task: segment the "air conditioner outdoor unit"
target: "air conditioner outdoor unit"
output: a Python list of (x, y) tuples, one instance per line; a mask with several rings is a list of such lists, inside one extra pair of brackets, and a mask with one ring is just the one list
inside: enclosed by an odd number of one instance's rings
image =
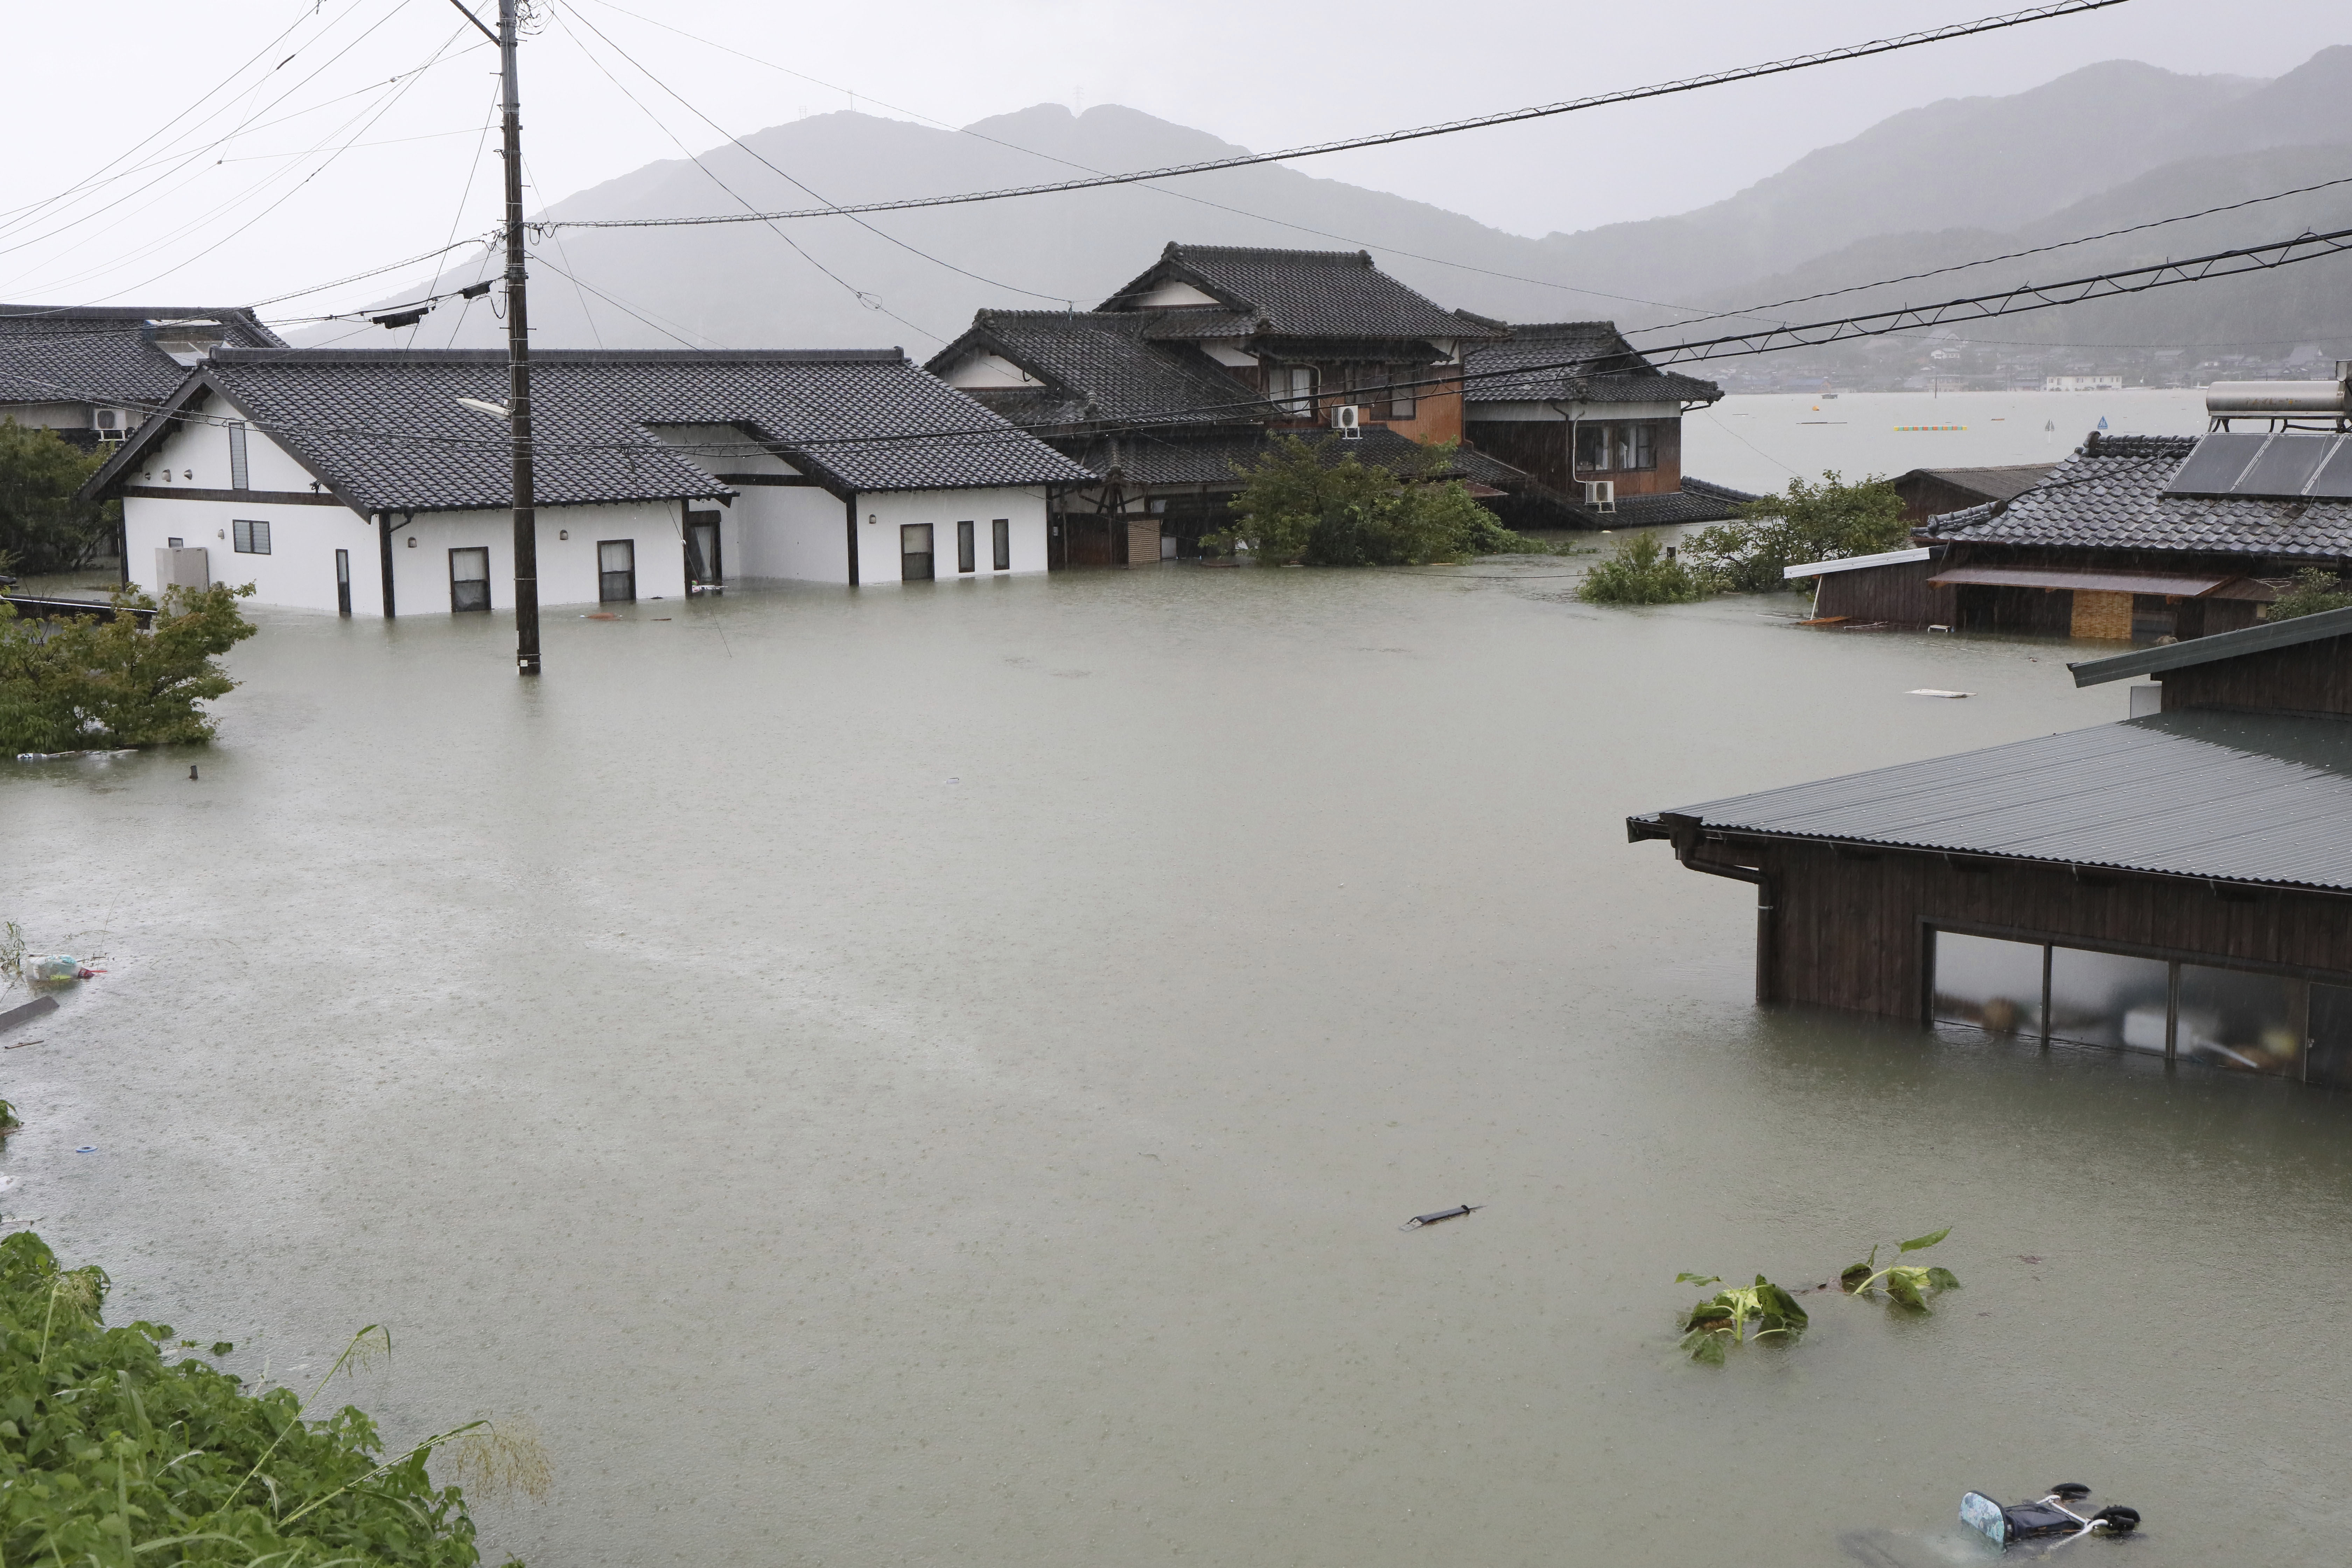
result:
[(121, 409), (100, 407), (93, 410), (92, 418), (94, 427), (100, 439), (111, 441), (120, 440), (127, 435), (127, 422)]
[(1343, 439), (1360, 439), (1360, 410), (1357, 405), (1343, 405), (1332, 408), (1332, 420), (1334, 428), (1339, 431)]
[(1581, 480), (1584, 509), (1591, 512), (1614, 514), (1614, 484), (1612, 480)]

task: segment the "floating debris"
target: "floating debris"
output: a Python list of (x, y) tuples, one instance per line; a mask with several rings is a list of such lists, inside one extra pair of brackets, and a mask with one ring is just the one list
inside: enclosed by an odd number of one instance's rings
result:
[(53, 996), (42, 996), (0, 1013), (0, 1030), (5, 1030), (28, 1022), (34, 1018), (56, 1010), (59, 1005)]
[(1414, 1216), (1399, 1228), (1408, 1230), (1465, 1215), (1486, 1205), (1460, 1205), (1454, 1207)]
[(1964, 699), (1972, 696), (1971, 692), (1936, 689), (1916, 689), (1906, 693), (1911, 695), (1949, 700)]

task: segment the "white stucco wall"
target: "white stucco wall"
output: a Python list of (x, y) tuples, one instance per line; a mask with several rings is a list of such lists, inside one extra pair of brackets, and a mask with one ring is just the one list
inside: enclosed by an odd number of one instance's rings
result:
[[(932, 524), (936, 580), (946, 582), (966, 577), (956, 569), (956, 521), (974, 521), (976, 568), (970, 580), (1047, 571), (1047, 529), (1045, 499), (1043, 489), (997, 489), (872, 493), (857, 497), (861, 584), (884, 585), (901, 581), (901, 525)], [(991, 521), (1001, 517), (1010, 521), (1011, 569), (1003, 574), (992, 570)]]
[[(131, 583), (152, 595), (157, 592), (155, 551), (174, 537), (206, 552), (209, 581), (237, 585), (254, 584), (257, 604), (334, 612), (337, 608), (334, 551), (349, 551), (354, 616), (381, 615), (379, 534), (371, 521), (340, 505), (272, 505), (251, 501), (217, 501), (132, 496), (123, 499), (127, 568)], [(239, 519), (265, 521), (270, 525), (270, 554), (236, 553), (233, 523)]]
[[(686, 596), (681, 507), (675, 500), (541, 509), (537, 514), (539, 595), (542, 607), (593, 605), (599, 601), (598, 543), (611, 539), (634, 542), (637, 599), (677, 600)], [(501, 510), (442, 513), (418, 513), (412, 523), (394, 516), (394, 573), (397, 614), (402, 616), (451, 613), (450, 550), (459, 548), (488, 548), (492, 612), (513, 609), (512, 514)]]
[(741, 515), (741, 573), (745, 576), (847, 584), (846, 512), (843, 500), (814, 486), (744, 486), (732, 509)]
[(988, 351), (975, 349), (961, 358), (941, 377), (949, 385), (961, 389), (1003, 389), (1037, 386), (1043, 384), (1013, 363)]

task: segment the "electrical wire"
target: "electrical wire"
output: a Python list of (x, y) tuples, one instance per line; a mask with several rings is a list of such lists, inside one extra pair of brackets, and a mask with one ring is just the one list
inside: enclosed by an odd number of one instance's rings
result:
[(2105, 8), (2128, 0), (2061, 0), (2027, 10), (1668, 82), (1414, 128), (1338, 140), (1265, 153), (1248, 153), (1128, 173), (986, 191), (803, 209), (674, 217), (561, 220), (568, 227), (700, 226), (757, 221), (774, 221), (958, 205), (1129, 184), (1305, 158), (1408, 142), (1552, 117), (1613, 104), (1643, 100), (1852, 60)]
[[(1622, 355), (1576, 359), (1485, 372), (1468, 371), (1396, 384), (1442, 395), (1476, 384), (1510, 382), (1548, 371), (1609, 374), (1608, 359), (1628, 360), (1628, 367), (1658, 357), (1676, 363), (1774, 352), (1784, 346), (1769, 340), (1802, 331), (1835, 333), (1822, 341), (1847, 341), (1920, 325), (1941, 310), (1972, 308), (1981, 316), (2024, 313), (2103, 298), (2270, 269), (2352, 251), (2352, 227), (2072, 280), (2067, 283), (1955, 300), (1936, 306), (1848, 318), (1743, 336), (1702, 340)], [(919, 442), (979, 447), (1034, 441), (1035, 434), (991, 415), (987, 425), (815, 438), (798, 444), (816, 452)], [(1204, 416), (1264, 409), (1265, 399), (1252, 396), (1230, 402), (1157, 411), (1148, 416), (1074, 422), (1055, 429), (1056, 438), (1074, 439), (1095, 434), (1135, 434), (1202, 423)], [(457, 447), (478, 446), (505, 450), (504, 437), (471, 439), (434, 433), (309, 425), (288, 420), (283, 428)], [(548, 454), (699, 448), (666, 442), (547, 442), (540, 449)], [(18, 375), (5, 380), (86, 400), (93, 395), (67, 384)], [(165, 405), (100, 398), (154, 413)], [(183, 414), (175, 416), (202, 421), (205, 416)], [(2062, 290), (2075, 290), (2075, 298), (2058, 298)]]
[[(581, 53), (677, 147), (694, 166), (744, 207), (748, 221), (763, 221), (766, 227), (806, 262), (868, 309), (885, 315), (933, 342), (944, 344), (947, 339), (897, 314), (884, 304), (879, 296), (856, 287), (818, 259), (772, 221), (758, 220), (756, 207), (710, 168), (595, 56), (581, 47)], [(542, 220), (529, 226), (538, 232), (551, 233), (559, 226)], [(564, 25), (564, 17), (557, 12), (558, 25)], [(578, 41), (566, 26), (567, 36)]]

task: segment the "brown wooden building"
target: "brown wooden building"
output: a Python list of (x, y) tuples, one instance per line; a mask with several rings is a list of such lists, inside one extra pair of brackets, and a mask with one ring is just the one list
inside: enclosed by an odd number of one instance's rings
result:
[(2053, 465), (2045, 463), (2029, 465), (1940, 468), (1915, 468), (1890, 481), (1904, 501), (1903, 521), (1916, 525), (1935, 516), (2013, 499), (2044, 480)]
[(1823, 1006), (2117, 1050), (2352, 1089), (2352, 609), (2209, 636), (2073, 666), (2078, 685), (2155, 676), (2161, 705), (2133, 701), (2145, 716), (1990, 749), (1629, 817), (1630, 839), (1667, 841), (1684, 867), (1756, 886), (1758, 1000)]
[(1714, 383), (1654, 368), (1607, 321), (1509, 324), (1507, 336), (1467, 346), (1466, 438), (1474, 447), (1531, 476), (1500, 510), (1518, 526), (1633, 527), (1724, 520), (1752, 496), (1687, 476), (1682, 467), (1681, 423), (1685, 413), (1711, 405), (1724, 395)]
[(2219, 429), (2199, 438), (2093, 435), (2040, 482), (2010, 497), (1929, 518), (1913, 529), (1914, 543), (1926, 551), (1790, 568), (1790, 576), (1817, 576), (1816, 616), (2118, 641), (2198, 637), (2249, 626), (2300, 568), (2352, 569), (2352, 435), (2288, 428), (2263, 432)]

